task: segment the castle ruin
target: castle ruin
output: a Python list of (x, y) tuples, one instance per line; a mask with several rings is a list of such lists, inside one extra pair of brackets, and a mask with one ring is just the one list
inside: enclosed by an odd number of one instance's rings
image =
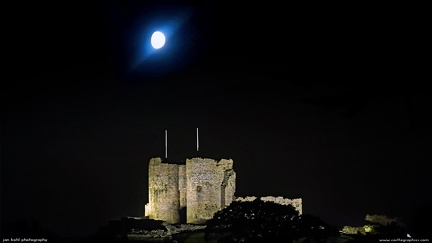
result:
[[(236, 174), (233, 168), (233, 160), (229, 159), (222, 159), (219, 161), (208, 158), (202, 158), (198, 157), (186, 160), (186, 164), (172, 164), (163, 162), (160, 157), (150, 159), (149, 166), (149, 182), (148, 187), (149, 197), (149, 201), (145, 206), (145, 217), (152, 219), (165, 221), (170, 224), (186, 223), (189, 224), (205, 224), (207, 220), (211, 219), (216, 212), (228, 206), (234, 201), (253, 201), (258, 197), (235, 197), (236, 183)], [(261, 197), (260, 200), (274, 202), (283, 205), (292, 205), (302, 215), (302, 198), (290, 199), (279, 197), (270, 197)]]
[(186, 210), (186, 223), (193, 224), (202, 224), (213, 217), (214, 213), (229, 205), (234, 199), (236, 176), (231, 159), (224, 159), (217, 161), (213, 159), (196, 157), (198, 158), (187, 159), (185, 164), (176, 164), (164, 163), (161, 158), (151, 158), (149, 165), (149, 203), (145, 205), (145, 216), (151, 219), (161, 220), (171, 224), (181, 223), (181, 212)]

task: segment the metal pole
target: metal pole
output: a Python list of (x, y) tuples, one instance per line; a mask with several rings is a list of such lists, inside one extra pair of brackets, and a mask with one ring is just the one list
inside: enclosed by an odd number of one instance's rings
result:
[(165, 158), (167, 158), (167, 130), (165, 130)]

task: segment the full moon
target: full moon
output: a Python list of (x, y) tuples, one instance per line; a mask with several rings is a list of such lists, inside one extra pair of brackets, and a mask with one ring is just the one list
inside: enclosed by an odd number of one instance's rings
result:
[(164, 46), (165, 42), (165, 37), (163, 33), (159, 31), (157, 31), (153, 33), (151, 37), (151, 43), (153, 47), (153, 48), (158, 49)]

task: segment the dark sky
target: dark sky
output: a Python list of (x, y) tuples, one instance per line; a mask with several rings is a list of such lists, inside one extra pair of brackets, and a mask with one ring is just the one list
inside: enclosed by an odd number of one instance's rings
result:
[[(422, 62), (423, 16), (407, 6), (385, 5), (330, 5), (294, 4), (264, 1), (238, 6), (212, 1), (86, 1), (22, 2), (10, 10), (13, 16), (9, 19), (4, 48), (7, 53), (1, 80), (1, 223), (21, 220), (34, 221), (61, 236), (83, 236), (93, 233), (108, 221), (127, 216), (142, 216), (147, 198), (147, 168), (150, 157), (164, 157), (164, 130), (168, 129), (168, 161), (178, 163), (196, 155), (195, 130), (200, 129), (200, 157), (232, 158), (237, 175), (237, 196), (280, 196), (303, 199), (303, 210), (337, 226), (362, 224), (365, 214), (384, 214), (410, 219), (419, 217), (421, 209), (431, 206), (430, 194), (432, 147), (429, 79), (421, 75), (427, 64)], [(170, 34), (165, 47), (154, 53), (148, 47), (148, 37), (159, 28), (167, 28)]]

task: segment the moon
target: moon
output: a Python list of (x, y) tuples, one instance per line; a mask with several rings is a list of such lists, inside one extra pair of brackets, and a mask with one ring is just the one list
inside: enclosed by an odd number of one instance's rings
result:
[(151, 39), (151, 43), (154, 49), (159, 49), (164, 46), (165, 42), (165, 37), (163, 33), (159, 31), (156, 31), (152, 34)]

